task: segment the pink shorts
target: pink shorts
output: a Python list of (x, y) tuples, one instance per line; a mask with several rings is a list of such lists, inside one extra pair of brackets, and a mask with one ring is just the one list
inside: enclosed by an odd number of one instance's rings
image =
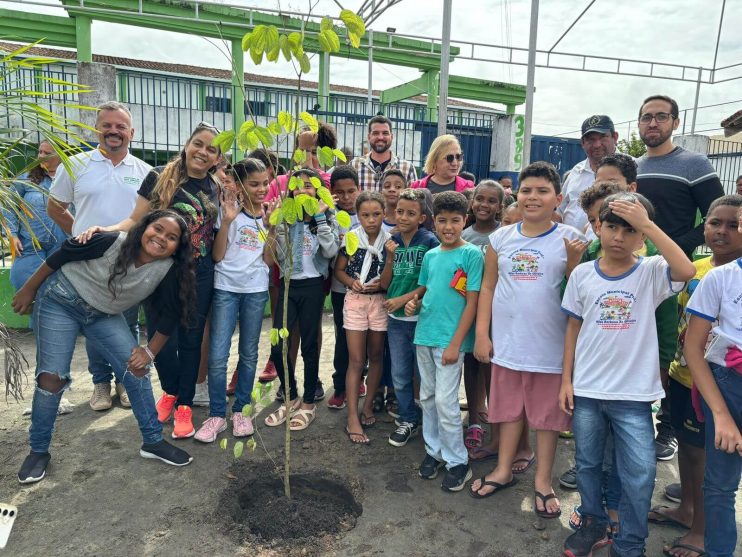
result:
[(542, 373), (512, 370), (492, 363), (488, 418), (493, 423), (513, 422), (525, 418), (530, 427), (537, 430), (568, 431), (571, 427), (571, 418), (559, 408), (558, 396), (561, 385), (561, 374)]
[(345, 296), (343, 311), (343, 317), (344, 327), (346, 330), (363, 331), (386, 331), (388, 314), (383, 305), (385, 298), (384, 293), (374, 294), (362, 294), (352, 291), (348, 291)]

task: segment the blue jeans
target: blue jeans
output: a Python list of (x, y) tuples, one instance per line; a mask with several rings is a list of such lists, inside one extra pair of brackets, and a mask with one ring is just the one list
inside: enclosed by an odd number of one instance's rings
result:
[(417, 361), (420, 372), (420, 399), (423, 415), (423, 434), (427, 454), (439, 461), (445, 462), (448, 470), (455, 466), (468, 463), (468, 454), (463, 441), (462, 424), (458, 395), (464, 356), (464, 352), (459, 354), (458, 362), (444, 366), (441, 361), (444, 348), (417, 346)]
[[(729, 454), (715, 448), (715, 428), (711, 411), (704, 401), (702, 405), (705, 418), (705, 442), (706, 462), (703, 487), (706, 527), (704, 540), (705, 550), (710, 557), (730, 557), (734, 555), (737, 539), (735, 515), (735, 500), (742, 470), (742, 459), (737, 452)], [(742, 376), (734, 370), (711, 363), (710, 368), (727, 406), (738, 428), (742, 429)]]
[(211, 314), (208, 366), (208, 383), (210, 402), (210, 416), (226, 417), (226, 408), (225, 395), (227, 380), (227, 367), (233, 333), (239, 318), (239, 343), (238, 347), (239, 357), (237, 368), (238, 379), (232, 412), (240, 413), (245, 405), (250, 404), (258, 357), (258, 347), (261, 330), (263, 313), (268, 297), (268, 291), (252, 293), (237, 293), (216, 289), (213, 294)]
[[(88, 370), (92, 374), (93, 384), (106, 383), (110, 383), (114, 378), (114, 374), (111, 366), (104, 356), (97, 349), (94, 343), (86, 341), (86, 349), (88, 360)], [(139, 309), (139, 303), (122, 313), (132, 336), (138, 345), (139, 340), (139, 329), (138, 325)]]
[[(47, 278), (37, 295), (34, 308), (37, 355), (36, 377), (43, 373), (50, 373), (68, 381), (64, 388), (70, 385), (70, 366), (78, 333), (82, 333), (112, 365), (116, 378), (123, 383), (130, 398), (133, 414), (137, 420), (144, 443), (156, 443), (162, 439), (162, 427), (158, 420), (149, 375), (139, 378), (127, 370), (127, 363), (133, 348), (137, 346), (121, 314), (111, 315), (100, 312), (85, 302), (60, 271)], [(53, 393), (42, 389), (37, 385), (33, 396), (30, 436), (31, 450), (35, 452), (47, 452), (49, 447), (63, 390)]]
[(614, 552), (623, 557), (637, 557), (642, 555), (648, 534), (647, 515), (650, 509), (656, 471), (656, 457), (654, 445), (654, 430), (650, 402), (602, 400), (576, 396), (573, 420), (576, 452), (577, 484), (581, 499), (581, 510), (583, 515), (593, 517), (596, 522), (608, 524), (608, 517), (603, 506), (603, 469), (606, 439), (610, 429), (613, 433), (615, 456), (615, 471), (620, 479), (621, 495), (618, 509), (621, 522), (619, 533), (613, 542)]
[(400, 421), (412, 423), (419, 423), (420, 419), (419, 411), (414, 401), (413, 376), (419, 377), (415, 348), (413, 341), (417, 321), (404, 321), (390, 317), (388, 320), (387, 339), (389, 347), (389, 354), (391, 361), (391, 371), (395, 392), (399, 405)]

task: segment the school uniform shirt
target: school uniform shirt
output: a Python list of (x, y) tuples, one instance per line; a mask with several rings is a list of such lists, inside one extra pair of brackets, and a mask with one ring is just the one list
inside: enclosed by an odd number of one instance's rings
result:
[(599, 259), (578, 265), (571, 274), (561, 307), (566, 314), (583, 321), (577, 340), (572, 384), (575, 396), (606, 400), (654, 401), (665, 397), (659, 374), (659, 350), (656, 330), (655, 311), (661, 302), (680, 291), (686, 283), (671, 281), (669, 265), (661, 256), (639, 257), (633, 267), (620, 276), (607, 276), (599, 268)]
[[(169, 206), (180, 213), (185, 217), (189, 227), (194, 259), (211, 255), (214, 238), (214, 225), (218, 215), (216, 182), (208, 175), (204, 178), (194, 178), (190, 177), (176, 190)], [(147, 175), (137, 193), (142, 197), (150, 201), (154, 200), (153, 192), (164, 165), (155, 168)]]
[[(683, 354), (686, 332), (690, 316), (686, 309), (689, 300), (700, 282), (710, 270), (714, 268), (711, 256), (705, 258), (694, 261), (693, 263), (696, 269), (696, 273), (693, 279), (688, 282), (686, 286), (678, 296), (678, 309), (680, 313), (680, 317), (677, 328), (677, 348), (675, 358), (669, 368), (669, 376), (688, 388), (692, 388), (692, 378), (686, 361)], [(712, 341), (714, 337), (713, 333), (710, 333), (708, 338), (707, 345)]]
[(392, 232), (396, 227), (396, 223), (390, 223), (383, 219), (382, 224), (382, 229), (387, 232), (391, 234), (392, 234)]
[(50, 196), (61, 202), (74, 204), (75, 214), (72, 230), (72, 236), (76, 236), (93, 226), (107, 226), (115, 224), (129, 217), (136, 203), (138, 189), (152, 167), (129, 153), (116, 167), (98, 149), (88, 152), (81, 153), (70, 157), (71, 174), (62, 164), (58, 169), (50, 189)]
[(705, 356), (708, 361), (719, 365), (726, 366), (725, 357), (727, 348), (734, 346), (742, 349), (742, 258), (727, 264), (711, 269), (699, 283), (689, 301), (686, 311), (691, 314), (707, 320), (713, 323), (718, 319), (718, 324), (711, 329), (717, 337), (707, 351)]
[(310, 231), (310, 226), (307, 222), (303, 223), (304, 228), (302, 238), (301, 254), (302, 262), (302, 270), (292, 274), (291, 279), (302, 279), (313, 278), (321, 276), (314, 263), (314, 253), (317, 248), (317, 236)]
[[(215, 288), (233, 293), (249, 293), (268, 291), (270, 270), (263, 260), (264, 249), (267, 233), (262, 224), (262, 216), (250, 216), (243, 208), (229, 225), (227, 237), (227, 245), (224, 258), (215, 265)], [(221, 210), (216, 222), (216, 231), (221, 227)]]
[[(351, 219), (351, 224), (350, 228), (338, 227), (339, 236), (339, 240), (341, 244), (345, 235), (348, 231), (356, 229), (360, 224), (356, 213), (348, 213)], [(337, 279), (335, 277), (333, 272), (331, 283), (331, 291), (334, 292), (343, 294), (347, 292), (347, 288)], [(336, 258), (332, 264), (333, 269), (334, 269)]]
[(491, 328), (494, 354), (491, 361), (503, 367), (520, 371), (561, 374), (562, 366), (564, 336), (567, 318), (560, 308), (560, 292), (567, 265), (567, 254), (563, 239), (585, 241), (585, 237), (574, 228), (560, 223), (554, 223), (549, 230), (536, 237), (527, 237), (521, 233), (521, 222), (497, 229), (490, 237), (490, 245), (497, 254), (499, 275), (493, 298)]
[[(466, 305), (466, 298), (450, 284), (458, 270), (462, 270), (467, 274), (466, 287), (467, 292), (479, 291), (484, 267), (484, 258), (479, 247), (467, 243), (454, 249), (444, 249), (440, 246), (432, 249), (425, 254), (417, 285), (426, 287), (426, 292), (423, 298), (415, 334), (414, 344), (442, 348), (447, 348), (453, 338)], [(460, 352), (472, 352), (474, 343), (474, 322), (471, 326), (460, 348)]]
[[(400, 233), (394, 234), (391, 239), (398, 244), (394, 254), (392, 278), (387, 291), (387, 299), (398, 297), (408, 293), (416, 289), (425, 254), (440, 243), (433, 233), (420, 227), (410, 240), (409, 245), (405, 246)], [(403, 307), (393, 313), (389, 314), (389, 317), (405, 321), (418, 321), (418, 315), (406, 316)]]

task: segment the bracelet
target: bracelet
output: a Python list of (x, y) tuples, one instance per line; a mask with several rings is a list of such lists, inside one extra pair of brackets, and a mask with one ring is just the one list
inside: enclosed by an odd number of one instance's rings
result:
[(154, 354), (152, 352), (149, 348), (148, 345), (146, 345), (142, 347), (145, 351), (149, 357), (151, 362), (153, 362), (155, 358)]

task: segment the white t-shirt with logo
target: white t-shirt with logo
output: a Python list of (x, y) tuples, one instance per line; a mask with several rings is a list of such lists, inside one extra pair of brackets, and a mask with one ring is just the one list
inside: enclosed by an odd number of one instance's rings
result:
[(656, 328), (655, 311), (661, 302), (682, 290), (685, 283), (671, 281), (669, 265), (661, 256), (639, 257), (632, 269), (619, 276), (609, 277), (600, 271), (599, 260), (584, 263), (575, 268), (570, 277), (561, 306), (565, 313), (583, 321), (577, 340), (572, 383), (575, 395), (595, 399), (608, 400), (654, 401), (665, 397), (659, 374), (659, 352)]
[[(263, 254), (267, 232), (262, 225), (262, 217), (254, 217), (241, 210), (236, 218), (230, 223), (227, 238), (227, 245), (224, 258), (215, 265), (215, 288), (233, 293), (252, 293), (268, 291), (270, 269), (263, 260)], [(216, 222), (216, 229), (221, 228), (221, 210)]]
[(711, 269), (700, 282), (691, 297), (686, 308), (686, 312), (712, 322), (718, 320), (718, 324), (712, 328), (716, 338), (708, 348), (705, 357), (709, 361), (726, 367), (725, 357), (727, 349), (734, 346), (742, 350), (742, 257), (724, 265)]
[(567, 318), (560, 308), (560, 288), (566, 272), (567, 256), (564, 238), (585, 240), (584, 236), (571, 226), (556, 223), (546, 232), (536, 237), (525, 237), (521, 231), (521, 222), (500, 228), (490, 235), (490, 245), (497, 254), (499, 275), (492, 303), (492, 319), (493, 363), (513, 370), (546, 373), (561, 373), (565, 330)]
[(305, 222), (301, 249), (302, 263), (302, 271), (298, 273), (293, 273), (290, 279), (303, 279), (320, 277), (321, 273), (316, 270), (313, 257), (316, 250), (318, 241), (316, 235), (311, 233), (309, 224)]
[(95, 225), (106, 226), (116, 224), (131, 215), (137, 200), (140, 185), (152, 167), (129, 153), (116, 167), (97, 150), (77, 154), (70, 158), (72, 175), (60, 164), (50, 189), (50, 195), (57, 201), (74, 204), (75, 214), (72, 230), (72, 236), (80, 234), (90, 227)]

